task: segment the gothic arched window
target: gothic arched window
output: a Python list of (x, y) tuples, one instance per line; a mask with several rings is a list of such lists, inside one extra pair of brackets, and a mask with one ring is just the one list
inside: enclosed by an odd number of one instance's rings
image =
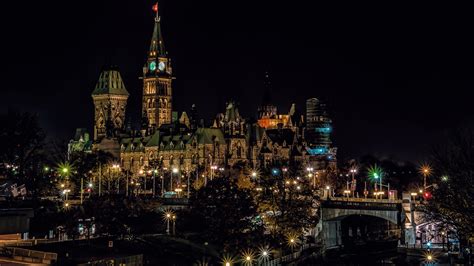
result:
[(237, 157), (240, 158), (242, 157), (242, 148), (240, 144), (240, 142), (237, 147)]

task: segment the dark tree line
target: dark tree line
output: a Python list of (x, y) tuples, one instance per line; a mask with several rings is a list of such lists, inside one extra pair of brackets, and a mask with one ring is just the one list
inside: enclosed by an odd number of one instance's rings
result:
[(0, 158), (2, 174), (9, 178), (17, 179), (21, 179), (26, 182), (36, 178), (42, 167), (41, 162), (44, 161), (45, 154), (44, 150), (45, 144), (45, 133), (39, 125), (38, 116), (13, 110), (8, 110), (8, 112), (0, 115)]
[(454, 133), (449, 136), (446, 143), (435, 148), (432, 156), (434, 171), (435, 174), (431, 176), (431, 182), (435, 185), (432, 194), (432, 199), (427, 201), (424, 209), (427, 221), (433, 221), (440, 222), (445, 230), (452, 230), (457, 234), (462, 246), (466, 245), (469, 238), (474, 237), (474, 136), (473, 132), (469, 130)]

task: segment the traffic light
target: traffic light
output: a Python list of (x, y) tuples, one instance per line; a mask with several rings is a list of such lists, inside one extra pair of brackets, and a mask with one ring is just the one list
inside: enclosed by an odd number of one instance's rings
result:
[(430, 192), (426, 191), (423, 193), (423, 198), (426, 200), (431, 199), (432, 196)]

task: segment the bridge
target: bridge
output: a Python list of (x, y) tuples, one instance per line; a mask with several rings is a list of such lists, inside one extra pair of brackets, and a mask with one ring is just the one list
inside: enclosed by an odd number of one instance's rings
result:
[(15, 240), (19, 238), (20, 234), (29, 232), (30, 217), (31, 219), (34, 215), (34, 211), (30, 208), (0, 208), (0, 242), (3, 240), (15, 239)]
[(385, 237), (385, 239), (398, 240), (403, 240), (401, 232), (405, 227), (405, 220), (406, 214), (401, 200), (389, 199), (374, 199), (343, 197), (325, 197), (321, 203), (320, 212), (320, 220), (316, 228), (316, 235), (322, 242), (326, 249), (338, 248), (354, 244), (354, 242), (366, 242), (375, 241), (375, 237)]

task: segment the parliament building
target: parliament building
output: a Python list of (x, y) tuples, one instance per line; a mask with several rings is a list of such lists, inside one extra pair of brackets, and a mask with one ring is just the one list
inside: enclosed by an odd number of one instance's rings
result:
[(173, 99), (173, 64), (165, 48), (157, 7), (155, 8), (154, 29), (142, 76), (143, 84), (140, 128), (134, 130), (126, 129), (125, 120), (129, 94), (117, 68), (110, 68), (103, 70), (92, 93), (92, 97), (95, 109), (94, 114), (93, 139), (82, 130), (78, 130), (74, 139), (69, 146), (70, 150), (94, 149), (109, 152), (120, 162), (121, 167), (134, 175), (141, 173), (146, 169), (154, 168), (169, 169), (176, 168), (186, 172), (193, 171), (199, 167), (200, 171), (211, 172), (215, 169), (223, 169), (240, 165), (253, 168), (262, 168), (277, 163), (284, 165), (299, 162), (317, 169), (326, 169), (336, 165), (336, 149), (332, 145), (330, 137), (332, 129), (332, 122), (328, 115), (324, 104), (314, 97), (306, 101), (306, 112), (301, 114), (293, 103), (288, 113), (280, 114), (276, 106), (272, 104), (270, 95), (271, 83), (267, 72), (263, 86), (265, 91), (262, 103), (256, 112), (257, 121), (241, 117), (237, 103), (230, 101), (222, 111), (207, 125), (198, 118), (195, 104), (189, 111), (180, 113), (173, 109), (173, 102), (180, 99)]

